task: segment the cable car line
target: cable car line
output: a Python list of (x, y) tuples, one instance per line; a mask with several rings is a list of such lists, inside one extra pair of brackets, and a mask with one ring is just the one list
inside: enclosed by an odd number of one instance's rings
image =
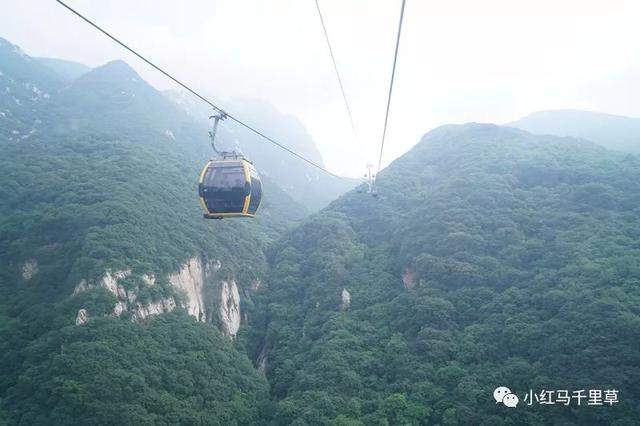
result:
[(335, 72), (346, 108), (351, 126), (354, 135), (357, 140), (357, 133), (354, 122), (351, 110), (337, 65), (336, 61), (331, 44), (326, 27), (325, 23), (318, 0), (315, 0), (315, 4), (328, 48)]
[(390, 80), (390, 84), (388, 94), (385, 118), (382, 136), (378, 166), (376, 175), (378, 174), (381, 168), (382, 159), (385, 140), (386, 136), (389, 113), (392, 94), (394, 83), (395, 73), (398, 54), (399, 45), (401, 33), (406, 0), (402, 0), (399, 22), (396, 41), (392, 72)]
[(61, 5), (112, 40), (119, 45), (124, 48), (177, 84), (216, 110), (224, 113), (227, 117), (243, 127), (268, 141), (299, 159), (328, 174), (335, 177), (340, 177), (322, 166), (288, 148), (255, 128), (226, 112), (220, 107), (215, 104), (184, 83), (179, 80), (152, 62), (132, 48), (77, 11), (61, 0), (55, 0)]

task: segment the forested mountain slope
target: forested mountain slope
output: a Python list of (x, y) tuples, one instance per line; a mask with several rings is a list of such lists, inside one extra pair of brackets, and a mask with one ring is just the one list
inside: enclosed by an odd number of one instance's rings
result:
[(0, 139), (5, 140), (15, 140), (27, 138), (32, 133), (39, 122), (43, 113), (42, 105), (48, 103), (51, 95), (61, 89), (65, 82), (63, 78), (35, 59), (28, 56), (18, 47), (0, 37), (0, 63), (2, 67), (0, 71)]
[[(273, 250), (261, 332), (254, 332), (252, 349), (266, 371), (277, 406), (276, 417), (279, 424), (544, 424), (637, 424), (640, 418), (640, 207), (640, 160), (580, 140), (534, 135), (516, 129), (480, 124), (441, 127), (427, 134), (416, 147), (379, 174), (379, 199), (352, 191), (287, 234)], [(618, 389), (620, 401), (611, 406), (577, 406), (526, 404), (525, 393), (545, 390)], [(520, 403), (514, 410), (494, 401), (493, 389), (506, 385), (518, 395)]]
[(266, 194), (259, 219), (252, 221), (204, 221), (197, 200), (197, 175), (210, 154), (205, 127), (195, 122), (142, 79), (123, 61), (110, 62), (73, 79), (53, 70), (2, 39), (0, 45), (0, 151), (0, 390), (0, 423), (5, 416), (9, 424), (190, 424), (246, 424), (258, 421), (269, 396), (266, 382), (243, 353), (242, 328), (252, 320), (252, 295), (259, 287), (267, 267), (264, 249), (290, 224), (303, 217), (306, 211), (267, 178), (264, 182)]
[(629, 117), (581, 110), (552, 110), (535, 112), (515, 122), (509, 124), (509, 126), (516, 127), (537, 134), (548, 134), (560, 136), (569, 136), (591, 140), (609, 149), (636, 154), (640, 154), (640, 118)]
[[(270, 155), (259, 140), (247, 140), (230, 125), (223, 136), (235, 146), (252, 151), (265, 166), (265, 199), (257, 221), (204, 221), (197, 203), (195, 181), (205, 159), (210, 156), (205, 119), (195, 121), (181, 107), (147, 84), (124, 62), (114, 61), (92, 70), (66, 69), (30, 57), (0, 38), (0, 366), (0, 424), (331, 424), (335, 425), (474, 424), (634, 425), (640, 422), (640, 159), (610, 151), (584, 140), (536, 135), (512, 128), (477, 124), (439, 127), (379, 175), (379, 198), (351, 191), (305, 221), (306, 207), (337, 189), (285, 161), (269, 170)], [(523, 397), (530, 389), (538, 394), (542, 390), (617, 389), (619, 401), (610, 406), (527, 405)], [(305, 145), (306, 133), (294, 119), (284, 121), (265, 105), (247, 106), (261, 126), (273, 125), (273, 134), (296, 128), (294, 141)], [(514, 410), (495, 403), (492, 393), (497, 386), (509, 386), (522, 400)]]

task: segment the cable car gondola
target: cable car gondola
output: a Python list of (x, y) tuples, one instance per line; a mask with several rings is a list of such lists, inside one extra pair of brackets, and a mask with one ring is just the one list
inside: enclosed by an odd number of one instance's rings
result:
[(204, 217), (208, 219), (219, 219), (231, 217), (255, 217), (262, 198), (262, 184), (258, 173), (252, 163), (241, 155), (235, 152), (221, 152), (216, 149), (214, 144), (217, 125), (220, 119), (226, 118), (226, 114), (222, 112), (211, 117), (214, 121), (213, 129), (210, 133), (213, 149), (220, 157), (208, 161), (200, 174), (199, 181), (199, 193), (200, 203), (204, 211)]

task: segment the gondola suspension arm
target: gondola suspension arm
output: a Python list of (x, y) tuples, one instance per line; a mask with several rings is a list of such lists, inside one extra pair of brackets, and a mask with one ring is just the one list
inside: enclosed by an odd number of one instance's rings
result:
[(218, 126), (220, 121), (227, 119), (227, 113), (221, 110), (216, 110), (216, 112), (208, 118), (214, 120), (213, 126), (211, 131), (209, 131), (209, 134), (213, 151), (219, 156), (224, 157), (229, 154), (228, 152), (220, 151), (216, 148), (215, 141)]

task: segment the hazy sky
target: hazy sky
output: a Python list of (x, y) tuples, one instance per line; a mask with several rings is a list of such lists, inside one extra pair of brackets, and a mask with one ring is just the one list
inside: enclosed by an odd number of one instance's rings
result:
[[(377, 162), (400, 0), (320, 0), (358, 131), (358, 141), (354, 139), (336, 81), (313, 0), (186, 0), (181, 2), (165, 0), (68, 0), (69, 4), (90, 17), (164, 67), (221, 103), (233, 97), (250, 97), (267, 100), (283, 112), (297, 116), (311, 132), (330, 170), (346, 175), (359, 176), (367, 162)], [(385, 165), (412, 147), (425, 132), (441, 124), (473, 121), (504, 123), (540, 109), (579, 108), (640, 117), (640, 2), (636, 0), (408, 0), (384, 160)], [(24, 0), (5, 2), (0, 20), (0, 35), (21, 46), (28, 54), (73, 59), (94, 67), (118, 57), (127, 61), (148, 81), (161, 90), (172, 86), (168, 81), (51, 0)]]

